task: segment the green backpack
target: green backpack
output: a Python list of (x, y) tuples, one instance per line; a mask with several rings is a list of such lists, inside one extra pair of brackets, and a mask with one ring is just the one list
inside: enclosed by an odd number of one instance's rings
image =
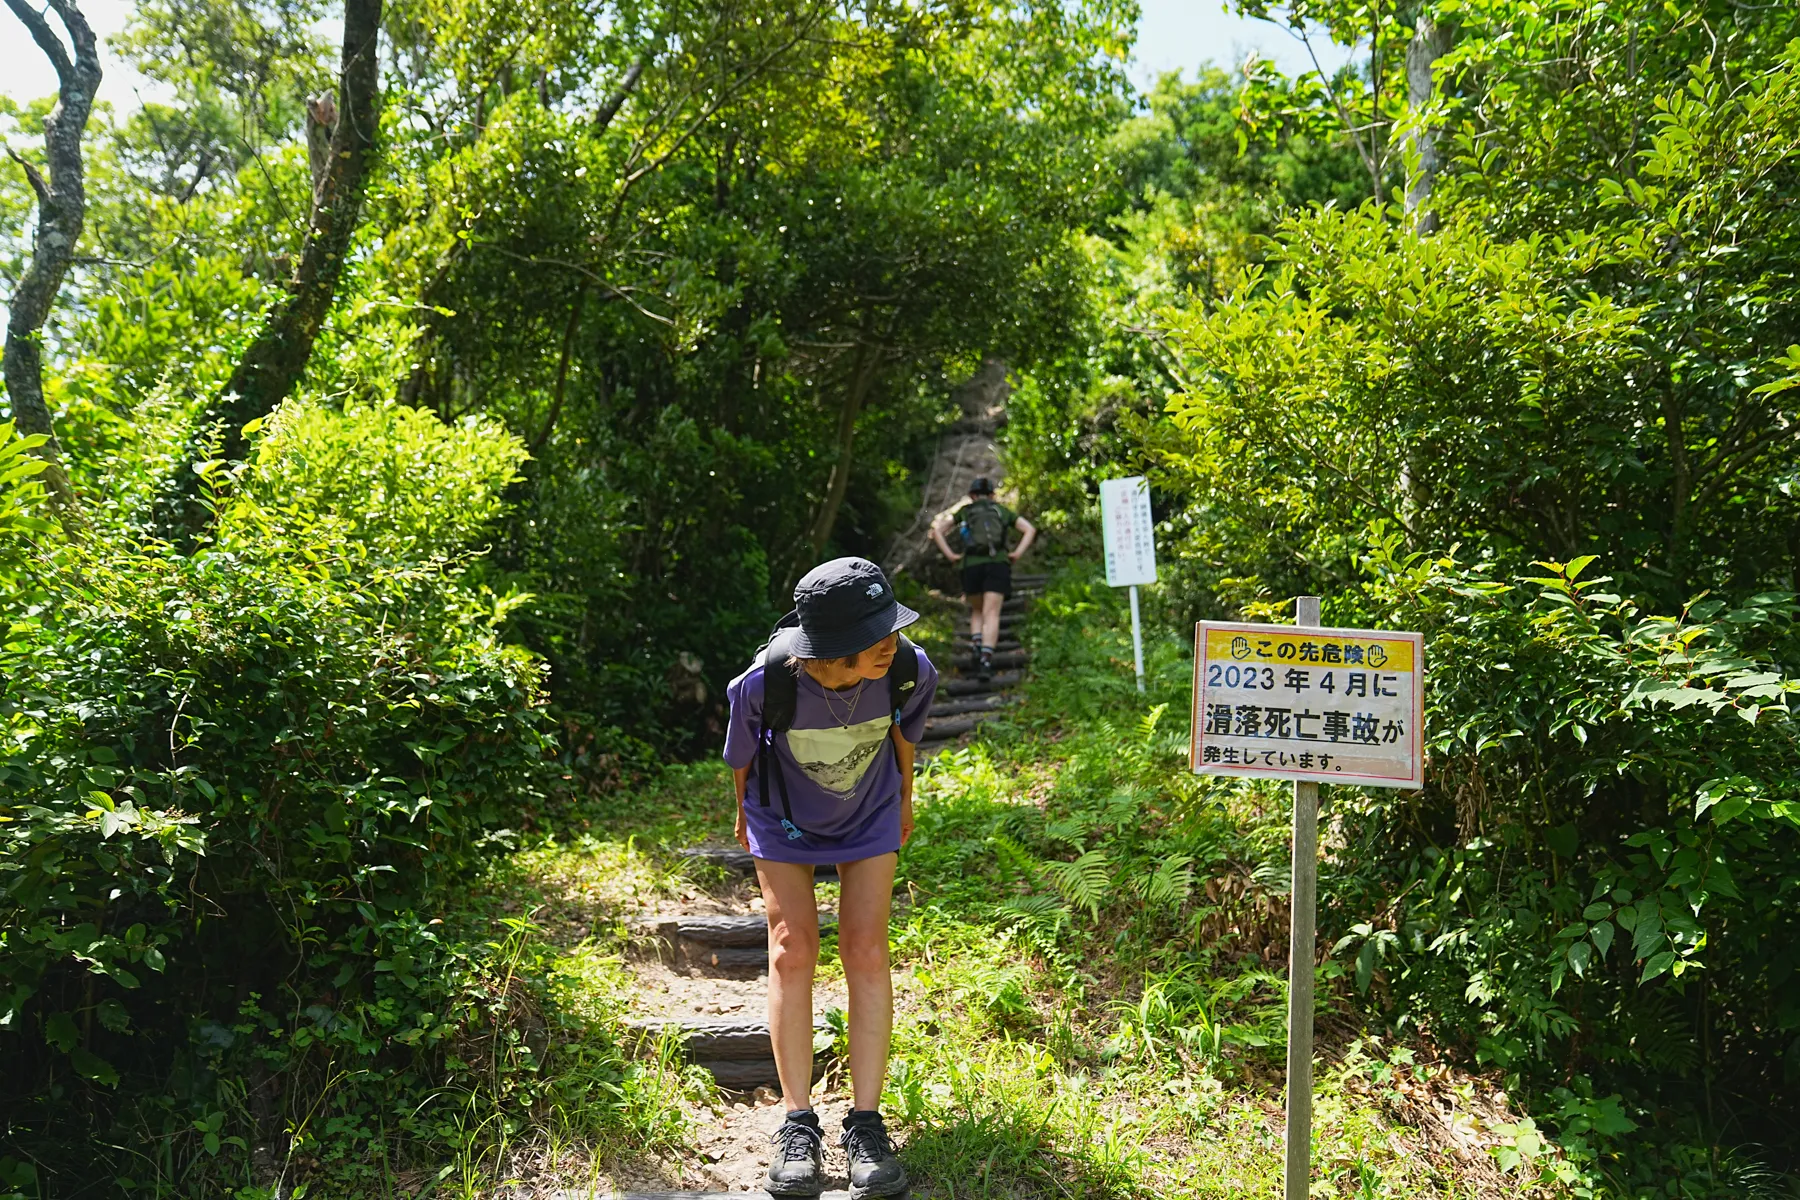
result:
[(1007, 530), (1003, 512), (995, 500), (972, 501), (961, 510), (959, 531), (964, 553), (998, 557), (1006, 553)]

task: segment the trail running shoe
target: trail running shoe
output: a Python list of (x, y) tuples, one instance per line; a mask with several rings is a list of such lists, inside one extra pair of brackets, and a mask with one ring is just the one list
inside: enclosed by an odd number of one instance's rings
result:
[(823, 1130), (815, 1113), (807, 1111), (790, 1114), (772, 1136), (773, 1150), (765, 1189), (772, 1197), (819, 1197), (824, 1190), (825, 1184), (822, 1147)]
[(845, 1120), (839, 1143), (846, 1153), (849, 1164), (850, 1192), (853, 1200), (898, 1196), (907, 1190), (909, 1182), (905, 1169), (898, 1159), (878, 1111), (853, 1111)]

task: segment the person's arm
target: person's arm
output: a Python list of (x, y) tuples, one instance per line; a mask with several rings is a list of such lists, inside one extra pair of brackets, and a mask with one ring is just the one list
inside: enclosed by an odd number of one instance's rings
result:
[(929, 529), (930, 536), (947, 560), (953, 562), (959, 561), (964, 555), (952, 551), (947, 542), (939, 524), (934, 521)]
[(1035, 526), (1025, 518), (1021, 516), (1015, 521), (1015, 527), (1022, 535), (1021, 539), (1017, 546), (1009, 555), (1009, 561), (1016, 562), (1023, 557), (1034, 541), (1037, 531)]
[(737, 802), (735, 824), (735, 838), (746, 851), (751, 850), (747, 830), (747, 817), (744, 804), (750, 767), (747, 765), (740, 768), (734, 768), (733, 772)]
[(914, 827), (913, 798), (914, 782), (915, 746), (904, 737), (897, 724), (891, 730), (900, 780), (901, 814), (900, 814), (902, 847), (908, 842)]

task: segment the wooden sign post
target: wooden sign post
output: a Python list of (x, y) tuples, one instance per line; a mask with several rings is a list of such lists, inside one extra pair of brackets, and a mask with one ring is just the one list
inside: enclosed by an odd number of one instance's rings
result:
[(1319, 781), (1415, 789), (1422, 786), (1422, 699), (1424, 676), (1422, 637), (1417, 633), (1321, 628), (1319, 597), (1298, 597), (1293, 626), (1200, 622), (1196, 629), (1191, 768), (1198, 773), (1293, 780), (1293, 824), (1286, 1117), (1285, 1200), (1306, 1200), (1309, 1192), (1312, 1119), (1313, 1026), (1318, 850)]

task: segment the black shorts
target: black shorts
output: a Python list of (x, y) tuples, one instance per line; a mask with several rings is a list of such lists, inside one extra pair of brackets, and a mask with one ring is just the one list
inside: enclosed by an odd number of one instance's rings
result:
[(986, 562), (973, 565), (966, 565), (960, 570), (964, 595), (978, 595), (989, 592), (998, 592), (1004, 597), (1010, 596), (1012, 565), (1009, 561), (1002, 560), (997, 562)]

